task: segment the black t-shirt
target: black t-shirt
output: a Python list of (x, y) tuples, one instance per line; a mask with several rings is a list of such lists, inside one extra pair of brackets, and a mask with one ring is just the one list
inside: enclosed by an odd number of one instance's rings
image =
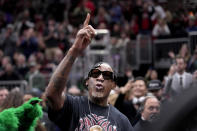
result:
[[(126, 116), (119, 112), (116, 108), (111, 105), (108, 105), (111, 107), (103, 107), (95, 104), (91, 102), (90, 103), (90, 111), (88, 104), (88, 98), (83, 96), (77, 97), (67, 95), (66, 101), (65, 102), (63, 108), (58, 111), (53, 111), (53, 110), (49, 108), (48, 114), (50, 119), (57, 124), (62, 131), (89, 131), (89, 128), (94, 125), (100, 125), (106, 131), (133, 131), (133, 128), (130, 123)], [(110, 108), (109, 115), (109, 117), (108, 115), (108, 111)], [(90, 112), (91, 109), (91, 115)], [(107, 117), (107, 115), (108, 116), (108, 120)]]

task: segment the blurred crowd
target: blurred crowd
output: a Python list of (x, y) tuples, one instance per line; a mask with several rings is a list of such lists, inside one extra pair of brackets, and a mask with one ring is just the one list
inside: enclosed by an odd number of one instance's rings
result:
[[(68, 0), (8, 0), (1, 0), (0, 4), (0, 80), (6, 81), (9, 80), (24, 80), (28, 81), (28, 85), (39, 90), (33, 90), (40, 98), (46, 86), (51, 74), (62, 59), (74, 41), (75, 36), (85, 18), (86, 14), (90, 11), (91, 15), (91, 25), (96, 29), (108, 29), (110, 32), (110, 44), (112, 47), (119, 48), (126, 45), (123, 43), (136, 39), (137, 34), (150, 34), (152, 39), (188, 36), (188, 32), (197, 31), (197, 9), (188, 9), (181, 5), (177, 5), (176, 9), (170, 10), (167, 3), (160, 3), (156, 0), (98, 0), (76, 0), (71, 2)], [(159, 113), (159, 107), (161, 102), (170, 99), (191, 85), (195, 85), (197, 81), (197, 47), (192, 54), (186, 44), (183, 44), (178, 54), (169, 51), (169, 58), (173, 59), (172, 65), (162, 80), (159, 80), (157, 70), (150, 68), (144, 76), (134, 76), (132, 68), (127, 68), (125, 72), (124, 81), (117, 82), (118, 86), (111, 94), (109, 102), (114, 105), (129, 118), (130, 122), (134, 125), (136, 124), (136, 115), (138, 114), (139, 104), (145, 100), (145, 96), (154, 95), (154, 99), (161, 101), (156, 101), (157, 105), (155, 113)], [(73, 95), (86, 95), (86, 92), (81, 90), (75, 85), (71, 85), (68, 92)], [(8, 96), (9, 90), (0, 89), (0, 103)], [(146, 102), (140, 113), (144, 113)], [(183, 79), (182, 85), (179, 78)], [(182, 89), (179, 88), (181, 84)]]
[[(91, 25), (97, 29), (108, 29), (110, 32), (110, 40), (108, 45), (112, 47), (111, 49), (117, 52), (121, 50), (121, 47), (125, 46), (128, 41), (135, 39), (138, 34), (147, 34), (151, 35), (153, 39), (160, 37), (164, 38), (173, 37), (181, 37), (187, 35), (188, 32), (197, 30), (196, 26), (197, 24), (197, 11), (195, 8), (189, 9), (180, 4), (172, 11), (169, 11), (167, 2), (160, 3), (156, 0), (132, 0), (112, 1), (114, 0), (106, 1), (102, 0), (98, 1), (94, 0), (78, 0), (74, 2), (49, 0), (51, 1), (40, 0), (32, 1), (34, 0), (26, 1), (20, 0), (18, 1), (8, 0), (6, 1), (1, 1), (0, 6), (0, 59), (1, 63), (0, 72), (0, 80), (24, 80), (31, 81), (33, 75), (38, 75), (38, 79), (40, 82), (38, 86), (43, 90), (44, 86), (47, 82), (47, 76), (54, 70), (56, 66), (61, 60), (73, 42), (76, 33), (85, 17), (87, 12), (91, 12)], [(188, 66), (192, 69), (195, 58), (195, 55), (190, 61)], [(174, 57), (176, 55), (172, 52), (168, 52), (170, 57)], [(187, 61), (192, 54), (186, 52)], [(181, 55), (184, 55), (184, 51), (180, 51)], [(42, 79), (44, 74), (44, 79)]]

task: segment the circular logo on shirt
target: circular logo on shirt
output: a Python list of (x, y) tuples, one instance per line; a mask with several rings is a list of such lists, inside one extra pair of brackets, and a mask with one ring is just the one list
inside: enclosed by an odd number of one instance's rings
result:
[(93, 125), (95, 126), (90, 127), (90, 131), (104, 131), (102, 127), (98, 125)]

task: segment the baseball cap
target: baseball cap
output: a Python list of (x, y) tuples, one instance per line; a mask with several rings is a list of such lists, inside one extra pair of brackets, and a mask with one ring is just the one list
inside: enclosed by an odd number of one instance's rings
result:
[(148, 83), (148, 87), (147, 85), (149, 91), (158, 90), (162, 88), (163, 87), (161, 81), (159, 80), (152, 80)]

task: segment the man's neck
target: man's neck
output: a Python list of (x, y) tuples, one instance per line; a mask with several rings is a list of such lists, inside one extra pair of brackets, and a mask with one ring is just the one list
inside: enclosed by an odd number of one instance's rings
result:
[(180, 71), (182, 72), (176, 72), (180, 75), (183, 75), (185, 71)]
[(88, 101), (89, 100), (95, 104), (99, 105), (100, 106), (104, 106), (104, 107), (108, 105), (107, 99), (103, 98), (102, 99), (100, 98), (94, 98), (88, 97)]

